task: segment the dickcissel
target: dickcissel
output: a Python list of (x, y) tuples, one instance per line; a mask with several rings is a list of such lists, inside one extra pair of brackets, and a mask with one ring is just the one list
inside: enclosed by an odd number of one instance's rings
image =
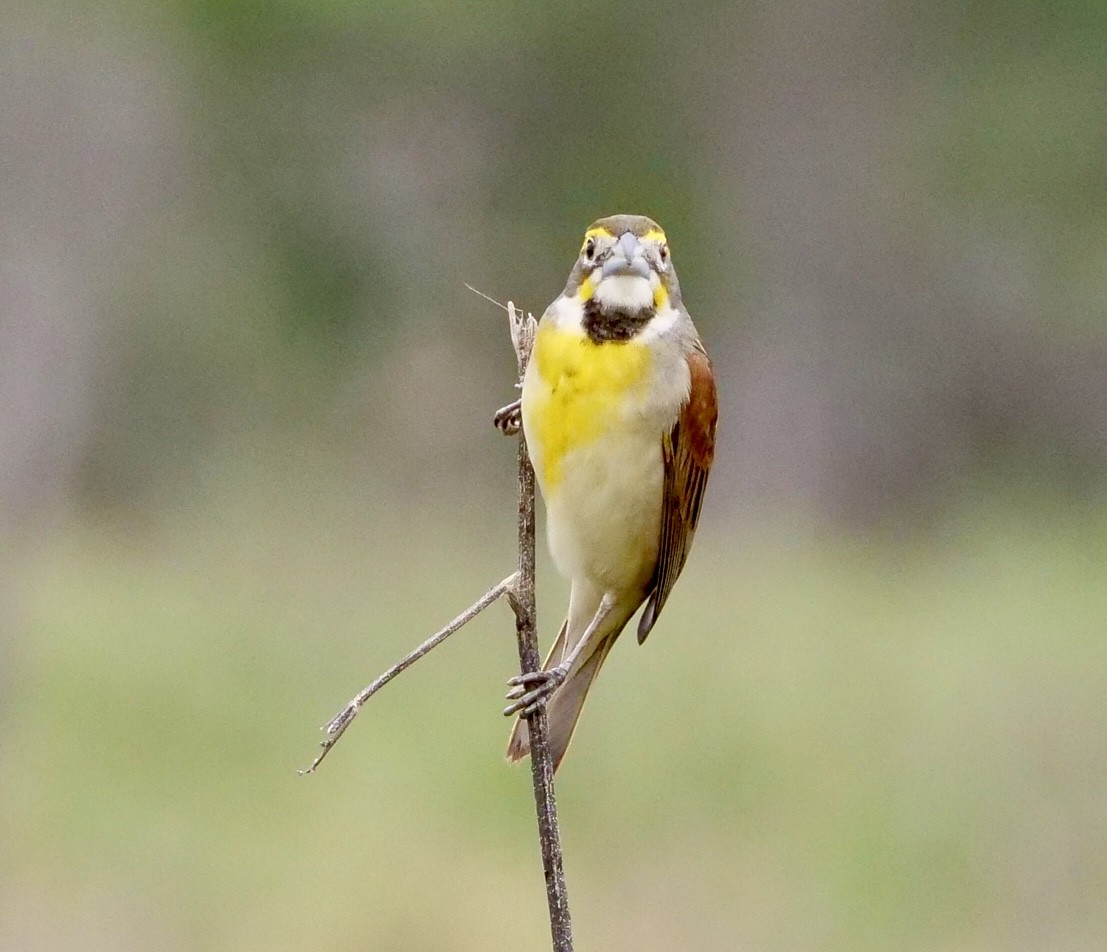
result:
[(556, 567), (571, 583), (568, 614), (541, 671), (513, 678), (505, 715), (517, 715), (506, 755), (513, 762), (530, 753), (525, 715), (546, 703), (555, 769), (566, 753), (588, 691), (616, 639), (642, 603), (646, 603), (637, 628), (639, 644), (649, 635), (688, 557), (713, 457), (718, 398), (712, 366), (682, 300), (666, 236), (657, 223), (644, 216), (614, 215), (589, 226), (565, 289), (541, 317), (521, 393), (521, 421), (546, 509), (548, 546)]

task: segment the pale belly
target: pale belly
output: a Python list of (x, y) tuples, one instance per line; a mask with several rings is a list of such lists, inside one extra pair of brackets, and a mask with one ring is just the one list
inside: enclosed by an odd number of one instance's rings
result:
[(607, 433), (600, 441), (570, 450), (563, 459), (559, 484), (552, 490), (542, 485), (547, 511), (547, 535), (550, 552), (559, 571), (570, 579), (587, 579), (603, 591), (640, 592), (644, 595), (655, 566), (659, 544), (663, 477), (660, 432), (619, 434)]

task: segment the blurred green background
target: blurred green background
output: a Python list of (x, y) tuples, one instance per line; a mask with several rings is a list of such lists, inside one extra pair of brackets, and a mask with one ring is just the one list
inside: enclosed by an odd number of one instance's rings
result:
[[(649, 213), (667, 228), (689, 307), (717, 363), (723, 407), (719, 451), (696, 551), (648, 647), (620, 643), (594, 695), (558, 787), (578, 948), (618, 950), (1097, 950), (1107, 947), (1107, 80), (1107, 6), (1098, 2), (616, 4), (334, 0), (8, 2), (0, 32), (0, 949), (515, 951), (548, 947), (528, 770), (505, 767), (501, 695), (517, 663), (509, 611), (498, 605), (375, 699), (317, 776), (299, 780), (325, 722), (353, 692), (512, 569), (515, 447), (491, 430), (490, 414), (512, 396), (513, 365), (503, 312), (464, 289), (464, 282), (538, 312), (559, 292), (587, 223), (616, 210)], [(542, 553), (539, 601), (547, 641), (567, 594)]]

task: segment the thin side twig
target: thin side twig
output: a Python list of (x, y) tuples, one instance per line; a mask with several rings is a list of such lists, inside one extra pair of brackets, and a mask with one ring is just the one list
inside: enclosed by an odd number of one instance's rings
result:
[(328, 736), (321, 743), (321, 751), (308, 768), (298, 772), (302, 775), (314, 772), (330, 750), (336, 743), (367, 701), (391, 680), (444, 641), (493, 603), (511, 592), (518, 574), (514, 573), (484, 594), (476, 602), (364, 688), (333, 718), (322, 729)]
[[(573, 952), (573, 941), (557, 815), (554, 781), (554, 766), (549, 747), (548, 722), (544, 703), (527, 718), (531, 753), (532, 777), (553, 947), (554, 952)], [(516, 630), (521, 672), (525, 674), (539, 670), (541, 666), (537, 639), (535, 585), (535, 477), (527, 449), (525, 435), (520, 426), (518, 459), (518, 569), (509, 599), (516, 616)], [(507, 305), (513, 346), (517, 355), (519, 375), (521, 383), (533, 345), (537, 325), (532, 315), (523, 315), (510, 300)]]
[[(536, 624), (535, 591), (535, 477), (518, 417), (518, 401), (497, 414), (496, 423), (506, 434), (518, 433), (518, 570), (485, 593), (476, 602), (359, 692), (323, 729), (328, 737), (321, 743), (321, 752), (302, 774), (313, 773), (365, 704), (382, 687), (452, 635), (492, 603), (507, 595), (516, 618), (516, 635), (522, 675), (540, 670)], [(550, 752), (547, 714), (543, 703), (527, 719), (531, 751), (532, 779), (553, 946), (553, 952), (574, 952), (554, 789), (554, 766)], [(508, 301), (509, 326), (518, 364), (520, 386), (530, 356), (537, 326), (533, 316), (521, 312)]]

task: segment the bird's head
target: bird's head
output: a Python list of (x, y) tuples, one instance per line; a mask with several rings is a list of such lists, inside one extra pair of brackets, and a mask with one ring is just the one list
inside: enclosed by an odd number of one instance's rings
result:
[(661, 309), (671, 302), (675, 305), (679, 300), (679, 291), (666, 237), (659, 225), (648, 217), (622, 214), (599, 219), (587, 229), (578, 257), (565, 290), (566, 296), (575, 296), (585, 303), (592, 302), (601, 307), (628, 310)]

